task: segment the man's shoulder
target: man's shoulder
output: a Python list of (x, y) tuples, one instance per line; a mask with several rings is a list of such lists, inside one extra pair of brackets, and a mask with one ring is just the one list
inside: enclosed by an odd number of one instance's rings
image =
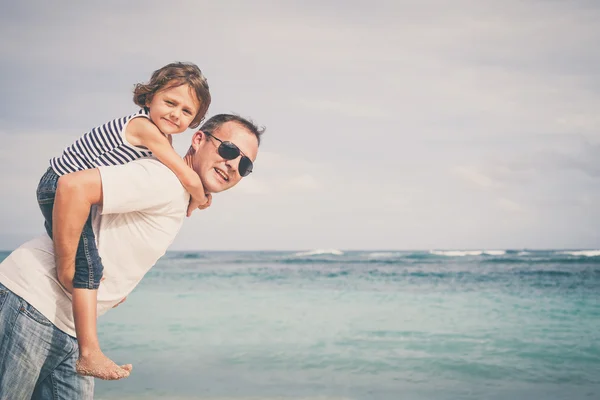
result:
[[(142, 158), (136, 159), (120, 166), (120, 168), (126, 168), (129, 170), (136, 169), (140, 171), (139, 173), (146, 173), (151, 174), (150, 178), (158, 180), (162, 180), (163, 179), (167, 181), (178, 180), (176, 176), (168, 167), (163, 164), (157, 159), (153, 157), (146, 157)], [(106, 167), (100, 167), (103, 168), (111, 168), (114, 166), (108, 166)]]
[(157, 159), (153, 157), (137, 159), (129, 163), (134, 165), (137, 164), (148, 172), (152, 180), (158, 183), (163, 183), (166, 185), (175, 184), (183, 190), (185, 190), (181, 184), (175, 173)]
[(144, 168), (162, 170), (167, 169), (165, 170), (170, 171), (168, 167), (167, 167), (154, 157), (145, 157), (147, 158), (142, 158), (134, 160), (127, 164), (140, 164), (144, 166)]
[(122, 213), (155, 209), (167, 205), (178, 208), (189, 201), (189, 196), (174, 173), (167, 167), (154, 158), (143, 158), (118, 166), (99, 167), (103, 189), (103, 214)]

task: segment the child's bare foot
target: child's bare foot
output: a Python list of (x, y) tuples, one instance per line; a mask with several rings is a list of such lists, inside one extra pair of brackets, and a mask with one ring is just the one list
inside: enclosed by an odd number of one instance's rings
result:
[(116, 380), (128, 377), (133, 366), (130, 364), (119, 366), (107, 357), (99, 350), (94, 352), (90, 353), (85, 356), (80, 355), (80, 356), (76, 363), (76, 372), (81, 375), (94, 377), (106, 380)]

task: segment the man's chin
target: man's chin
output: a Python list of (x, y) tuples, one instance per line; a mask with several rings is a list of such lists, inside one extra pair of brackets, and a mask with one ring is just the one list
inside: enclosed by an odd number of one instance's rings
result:
[(213, 193), (217, 193), (226, 190), (227, 188), (226, 186), (219, 182), (207, 181), (209, 182), (203, 181), (204, 188), (206, 192)]

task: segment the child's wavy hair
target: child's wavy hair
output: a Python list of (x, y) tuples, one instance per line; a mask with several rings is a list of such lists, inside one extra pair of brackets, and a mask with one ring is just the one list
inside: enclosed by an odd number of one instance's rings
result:
[(191, 87), (200, 103), (199, 109), (195, 117), (188, 127), (192, 129), (198, 127), (204, 119), (211, 102), (211, 97), (208, 84), (206, 79), (199, 68), (194, 63), (175, 62), (167, 65), (155, 71), (154, 72), (149, 82), (145, 84), (136, 84), (133, 97), (134, 103), (141, 107), (145, 107), (148, 102), (152, 101), (153, 96), (160, 90), (168, 89), (182, 85), (187, 84)]

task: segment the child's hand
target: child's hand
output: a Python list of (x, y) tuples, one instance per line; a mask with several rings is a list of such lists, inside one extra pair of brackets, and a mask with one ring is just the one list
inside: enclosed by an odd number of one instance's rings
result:
[(189, 217), (191, 216), (192, 212), (198, 208), (201, 209), (207, 208), (210, 205), (212, 197), (210, 194), (205, 194), (205, 195), (202, 199), (198, 200), (197, 200), (193, 196), (190, 200), (187, 211), (186, 215)]
[(211, 205), (212, 201), (212, 194), (208, 193), (206, 194), (207, 202), (199, 206), (198, 205), (198, 209), (203, 210), (207, 208)]

